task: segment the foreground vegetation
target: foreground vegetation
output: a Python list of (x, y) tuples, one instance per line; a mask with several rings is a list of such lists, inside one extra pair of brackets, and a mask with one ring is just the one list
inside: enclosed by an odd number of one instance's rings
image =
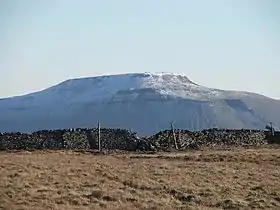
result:
[(135, 154), (119, 154), (99, 155), (78, 151), (66, 151), (0, 152), (0, 209), (141, 209), (250, 209), (254, 208), (261, 209), (280, 209), (280, 147), (267, 146), (260, 148), (252, 148), (246, 149), (238, 148), (225, 150), (209, 149), (179, 153)]

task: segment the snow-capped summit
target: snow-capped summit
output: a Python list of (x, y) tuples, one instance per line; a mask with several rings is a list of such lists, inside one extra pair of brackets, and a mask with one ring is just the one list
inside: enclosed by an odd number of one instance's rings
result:
[(28, 96), (41, 97), (39, 98), (62, 100), (68, 100), (87, 101), (102, 102), (110, 100), (113, 97), (124, 97), (124, 100), (133, 99), (141, 94), (154, 94), (156, 97), (158, 93), (163, 96), (185, 99), (205, 100), (214, 99), (220, 99), (234, 96), (235, 95), (243, 95), (247, 93), (241, 92), (226, 91), (204, 87), (193, 82), (185, 75), (165, 72), (155, 73), (149, 73), (134, 73), (128, 74), (108, 75), (85, 78), (73, 79), (68, 80), (52, 87), (36, 93), (29, 94)]
[[(193, 82), (185, 75), (165, 72), (151, 73), (146, 72), (114, 75), (108, 75), (85, 78), (71, 79), (41, 91), (20, 96), (0, 100), (0, 125), (0, 131), (31, 131), (43, 129), (51, 129), (73, 127), (92, 127), (99, 121), (104, 126), (128, 128), (145, 135), (150, 134), (159, 130), (168, 128), (170, 120), (176, 122), (177, 127), (194, 130), (212, 127), (237, 128), (264, 128), (268, 121), (273, 121), (280, 124), (280, 102), (257, 94), (239, 91), (228, 91), (205, 87)], [(268, 105), (271, 110), (265, 110)], [(272, 114), (273, 110), (278, 112)]]

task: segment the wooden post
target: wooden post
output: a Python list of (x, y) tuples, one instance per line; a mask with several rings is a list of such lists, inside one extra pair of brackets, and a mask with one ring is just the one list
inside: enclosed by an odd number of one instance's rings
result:
[(101, 150), (101, 136), (100, 127), (100, 123), (98, 123), (98, 146), (100, 152)]
[[(178, 139), (180, 145), (181, 139), (181, 130), (179, 130), (178, 135)], [(178, 147), (178, 142), (176, 140), (177, 145)]]
[(271, 135), (274, 136), (274, 131), (273, 124), (274, 123), (270, 122), (271, 131)]
[(173, 138), (175, 146), (175, 147), (178, 151), (178, 148), (175, 134), (173, 125), (173, 121), (171, 124), (172, 134), (173, 132)]

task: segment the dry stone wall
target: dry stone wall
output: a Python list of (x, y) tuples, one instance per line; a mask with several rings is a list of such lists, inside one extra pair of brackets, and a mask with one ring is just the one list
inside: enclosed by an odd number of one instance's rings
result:
[[(21, 150), (44, 149), (99, 149), (98, 140), (98, 133), (96, 129), (66, 129), (64, 130), (59, 130), (49, 131), (45, 130), (32, 133), (0, 133), (0, 150)], [(136, 133), (131, 132), (127, 130), (121, 129), (100, 129), (101, 142), (101, 150), (124, 150), (133, 151), (140, 150), (143, 140), (137, 137)], [(148, 148), (144, 148), (144, 150), (148, 150)]]
[(280, 131), (275, 131), (273, 136), (269, 135), (268, 136), (268, 143), (273, 144), (280, 144)]
[[(177, 149), (182, 150), (190, 148), (208, 147), (223, 146), (237, 146), (260, 145), (267, 144), (266, 132), (258, 130), (230, 130), (208, 129), (210, 130), (205, 130), (197, 132), (192, 132), (185, 130), (175, 130), (173, 136), (173, 132), (169, 130), (163, 131), (156, 134), (149, 139), (151, 143), (156, 150), (169, 150), (170, 148), (175, 149), (177, 143)], [(173, 139), (175, 135), (175, 140)]]
[[(212, 129), (196, 132), (192, 132), (185, 130), (175, 130), (174, 133), (170, 130), (162, 131), (148, 138), (139, 138), (136, 133), (122, 129), (108, 129), (104, 128), (100, 130), (100, 145), (102, 150), (150, 151), (167, 151), (171, 149), (185, 150), (186, 149), (194, 149), (202, 147), (230, 146), (260, 145), (269, 143), (267, 139), (267, 134), (265, 131), (255, 130), (224, 130)], [(64, 130), (45, 130), (32, 133), (0, 133), (0, 150), (21, 150), (44, 149), (99, 149), (98, 138), (98, 133), (97, 129), (66, 129)]]

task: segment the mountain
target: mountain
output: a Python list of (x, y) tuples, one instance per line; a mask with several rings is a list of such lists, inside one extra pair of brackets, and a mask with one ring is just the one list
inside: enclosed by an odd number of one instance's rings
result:
[(170, 122), (174, 122), (174, 127), (192, 130), (198, 130), (215, 127), (238, 129), (242, 128), (251, 129), (263, 129), (271, 120), (276, 128), (280, 128), (280, 101), (254, 93), (239, 91), (228, 91), (204, 87), (191, 81), (187, 76), (170, 73), (137, 73), (131, 74), (110, 75), (67, 80), (59, 84), (41, 91), (21, 96), (0, 99), (0, 132), (7, 132), (15, 131), (28, 132), (44, 129), (72, 128), (79, 127), (94, 127), (99, 121), (102, 127), (117, 127), (130, 129), (142, 135), (149, 135), (158, 131), (169, 128)]

